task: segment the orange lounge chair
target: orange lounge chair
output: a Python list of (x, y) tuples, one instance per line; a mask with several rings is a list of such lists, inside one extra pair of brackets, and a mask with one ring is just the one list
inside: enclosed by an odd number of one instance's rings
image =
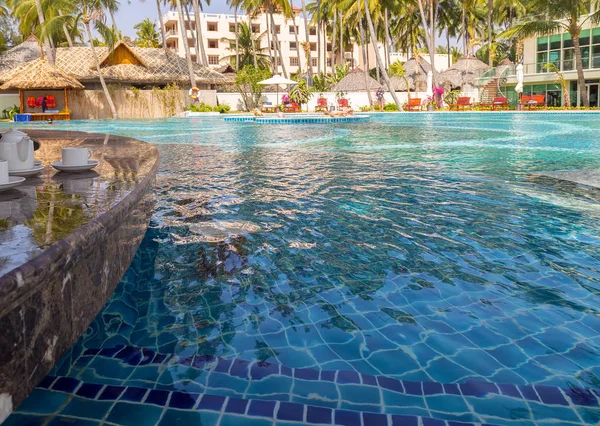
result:
[(469, 97), (459, 97), (456, 104), (450, 104), (449, 107), (451, 111), (453, 110), (460, 111), (458, 110), (463, 110), (463, 111), (467, 109), (467, 107), (470, 111), (472, 108), (471, 98)]
[(324, 112), (328, 111), (328, 103), (326, 98), (319, 98), (317, 101), (317, 105), (315, 108), (315, 112), (323, 111)]
[(344, 108), (349, 108), (349, 103), (348, 99), (342, 98), (343, 99), (338, 99), (338, 109), (341, 110)]
[(521, 104), (524, 108), (529, 110), (536, 109), (541, 109), (541, 108), (545, 109), (547, 108), (545, 100), (545, 95), (533, 95), (529, 96), (525, 95), (521, 99)]
[(480, 106), (484, 108), (488, 108), (493, 111), (500, 110), (509, 110), (509, 105), (508, 98), (504, 97), (497, 97), (493, 99), (492, 103), (488, 104), (481, 104)]
[(275, 113), (277, 109), (277, 106), (272, 104), (271, 102), (263, 102), (261, 109), (261, 112), (266, 113)]
[(407, 111), (421, 111), (422, 109), (422, 105), (421, 98), (410, 98), (406, 106)]
[(285, 104), (283, 108), (285, 113), (292, 113), (301, 112), (301, 108), (300, 105), (294, 102), (290, 102), (290, 103)]

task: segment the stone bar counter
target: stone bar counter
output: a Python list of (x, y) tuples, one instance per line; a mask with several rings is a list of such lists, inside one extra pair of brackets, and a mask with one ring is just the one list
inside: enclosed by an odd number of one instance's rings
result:
[[(86, 329), (111, 295), (130, 264), (147, 228), (154, 206), (153, 184), (159, 164), (158, 150), (149, 144), (129, 138), (88, 133), (24, 129), (27, 134), (42, 144), (34, 156), (46, 167), (40, 175), (26, 180), (21, 186), (0, 194), (0, 419), (4, 418), (25, 398)], [(61, 149), (67, 146), (89, 147), (99, 164), (93, 171), (75, 174), (55, 171), (50, 164), (61, 159)]]

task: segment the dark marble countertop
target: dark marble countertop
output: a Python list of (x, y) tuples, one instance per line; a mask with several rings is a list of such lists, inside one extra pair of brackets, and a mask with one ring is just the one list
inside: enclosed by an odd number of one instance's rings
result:
[[(45, 268), (44, 261), (49, 269), (62, 257), (75, 255), (75, 245), (80, 244), (93, 244), (94, 234), (118, 221), (127, 213), (127, 206), (136, 203), (148, 189), (154, 179), (159, 163), (159, 152), (154, 146), (134, 139), (109, 135), (75, 132), (36, 130), (25, 129), (27, 134), (41, 143), (40, 149), (35, 152), (35, 159), (40, 160), (45, 169), (38, 177), (28, 178), (20, 187), (0, 193), (0, 301), (0, 312), (18, 303), (18, 299), (33, 290), (27, 282), (19, 282), (19, 277), (25, 274), (23, 268)], [(61, 149), (67, 146), (85, 146), (93, 151), (92, 159), (99, 161), (98, 166), (92, 171), (77, 174), (58, 172), (50, 164), (61, 159)]]

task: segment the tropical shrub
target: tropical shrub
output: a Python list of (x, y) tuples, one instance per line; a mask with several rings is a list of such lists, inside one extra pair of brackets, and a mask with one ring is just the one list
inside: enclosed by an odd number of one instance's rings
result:
[(230, 107), (229, 105), (218, 105), (213, 108), (214, 112), (218, 112), (222, 114), (225, 113), (229, 112), (231, 108)]
[(6, 119), (13, 120), (15, 114), (18, 114), (20, 111), (20, 107), (17, 105), (12, 106), (14, 107), (9, 107), (4, 109), (2, 112), (2, 119)]
[(328, 80), (326, 75), (322, 73), (313, 76), (313, 90), (317, 92), (325, 92), (329, 91), (330, 87), (330, 85), (327, 80)]
[(371, 107), (369, 106), (360, 106), (359, 109), (361, 112), (366, 112), (371, 111)]
[(289, 96), (290, 100), (299, 104), (299, 105), (306, 104), (312, 96), (311, 92), (307, 85), (305, 80), (300, 80), (297, 85), (293, 86), (290, 90)]
[(444, 102), (449, 105), (452, 104), (456, 104), (460, 95), (461, 91), (459, 90), (452, 90), (447, 93), (444, 98)]
[(385, 105), (383, 109), (385, 111), (391, 112), (392, 111), (398, 111), (398, 106), (394, 103), (389, 103)]
[(245, 65), (239, 72), (236, 78), (236, 90), (240, 93), (245, 106), (248, 111), (251, 111), (259, 106), (264, 87), (258, 83), (263, 80), (267, 79), (272, 75), (268, 69), (255, 68), (253, 65)]
[(188, 110), (192, 112), (213, 112), (213, 107), (202, 102), (198, 104), (191, 104), (188, 109)]

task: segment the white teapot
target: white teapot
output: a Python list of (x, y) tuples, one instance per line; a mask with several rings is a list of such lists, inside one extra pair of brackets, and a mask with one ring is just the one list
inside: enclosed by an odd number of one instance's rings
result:
[(34, 146), (33, 142), (25, 133), (12, 129), (9, 132), (3, 133), (0, 142), (0, 160), (4, 160), (8, 161), (9, 171), (17, 171), (34, 169)]

